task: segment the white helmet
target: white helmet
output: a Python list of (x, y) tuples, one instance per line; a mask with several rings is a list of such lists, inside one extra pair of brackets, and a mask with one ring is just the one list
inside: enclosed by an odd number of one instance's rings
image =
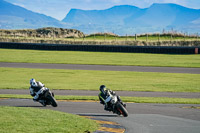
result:
[(32, 78), (31, 80), (30, 78), (30, 85), (35, 85), (36, 84), (36, 80)]

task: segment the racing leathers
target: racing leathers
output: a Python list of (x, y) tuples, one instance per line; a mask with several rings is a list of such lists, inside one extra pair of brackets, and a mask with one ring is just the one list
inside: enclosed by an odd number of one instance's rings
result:
[(108, 91), (111, 93), (109, 94), (115, 95), (115, 92), (111, 90), (108, 89), (104, 91), (104, 93), (100, 91), (99, 96), (98, 94), (100, 102), (100, 103), (104, 105), (104, 109), (110, 111), (112, 110), (109, 104), (109, 95)]
[(47, 89), (44, 84), (38, 81), (39, 82), (32, 82), (30, 88), (29, 88), (31, 96), (33, 96), (33, 101), (36, 101), (34, 102), (38, 101), (43, 104), (44, 104), (44, 100), (40, 100), (41, 93), (42, 95), (44, 91), (47, 90)]

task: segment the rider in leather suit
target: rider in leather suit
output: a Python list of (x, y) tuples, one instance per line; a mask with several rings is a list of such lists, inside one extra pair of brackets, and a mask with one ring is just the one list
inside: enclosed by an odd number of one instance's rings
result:
[(44, 106), (46, 106), (44, 100), (41, 100), (40, 97), (47, 88), (46, 88), (44, 84), (39, 81), (36, 81), (36, 80), (32, 78), (30, 81), (30, 85), (31, 85), (29, 89), (30, 91), (31, 96), (35, 97), (33, 99), (34, 102), (39, 102)]
[[(101, 85), (99, 89), (100, 91), (99, 96), (98, 94), (100, 102), (100, 103), (104, 105), (104, 110), (112, 111), (110, 110), (112, 110), (108, 102), (109, 102), (107, 99), (109, 96), (108, 90), (110, 93), (110, 94), (114, 95), (117, 94), (113, 91), (109, 89), (107, 89), (105, 85)], [(125, 106), (126, 106), (121, 100), (119, 96), (117, 96), (119, 102), (120, 102)]]

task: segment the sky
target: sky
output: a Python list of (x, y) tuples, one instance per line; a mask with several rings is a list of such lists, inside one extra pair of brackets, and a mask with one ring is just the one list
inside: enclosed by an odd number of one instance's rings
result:
[(172, 3), (184, 6), (190, 8), (196, 9), (200, 9), (200, 0), (4, 0), (6, 1), (16, 5), (18, 5), (27, 9), (35, 12), (44, 14), (48, 16), (50, 16), (59, 20), (60, 20), (64, 19), (68, 12), (72, 9), (92, 10), (100, 10), (107, 9), (116, 5), (129, 5), (136, 6), (140, 8), (146, 8), (150, 6), (154, 3)]

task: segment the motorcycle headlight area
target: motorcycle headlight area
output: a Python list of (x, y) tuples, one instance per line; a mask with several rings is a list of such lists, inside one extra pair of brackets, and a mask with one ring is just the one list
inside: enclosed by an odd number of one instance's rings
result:
[(113, 100), (112, 98), (111, 103), (114, 104), (115, 102), (114, 98)]
[(112, 105), (113, 104), (117, 102), (117, 98), (118, 97), (114, 96), (111, 101)]

